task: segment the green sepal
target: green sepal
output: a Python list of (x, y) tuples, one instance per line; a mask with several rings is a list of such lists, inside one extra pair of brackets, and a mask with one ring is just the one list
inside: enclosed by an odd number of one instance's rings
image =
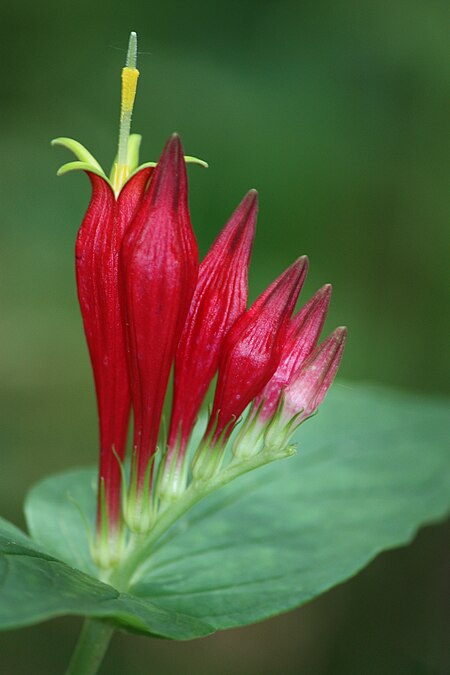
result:
[(160, 449), (158, 447), (150, 459), (147, 466), (144, 478), (143, 487), (142, 491), (138, 491), (137, 478), (136, 450), (134, 448), (131, 462), (130, 479), (128, 491), (124, 504), (123, 511), (124, 521), (131, 532), (138, 534), (142, 534), (147, 532), (151, 529), (156, 513), (154, 499), (150, 492), (152, 481), (152, 468)]
[(192, 466), (193, 481), (197, 483), (202, 482), (208, 483), (220, 472), (225, 453), (225, 447), (219, 442), (213, 446), (206, 444), (202, 446), (199, 454), (195, 456)]
[(259, 453), (262, 448), (262, 443), (265, 427), (260, 423), (259, 416), (264, 404), (265, 400), (263, 399), (255, 411), (255, 403), (251, 405), (241, 429), (235, 438), (232, 448), (232, 452), (235, 457), (241, 459), (248, 458)]
[(181, 445), (181, 439), (179, 437), (170, 457), (169, 458), (168, 449), (162, 457), (158, 467), (155, 483), (155, 498), (159, 503), (159, 508), (165, 507), (172, 502), (177, 500), (186, 490), (188, 482), (188, 471), (189, 467), (186, 452), (180, 459)]

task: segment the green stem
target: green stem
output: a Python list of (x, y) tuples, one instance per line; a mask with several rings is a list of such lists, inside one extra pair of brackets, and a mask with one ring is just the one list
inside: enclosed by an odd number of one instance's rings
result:
[(209, 494), (227, 484), (236, 478), (258, 467), (283, 458), (291, 456), (295, 452), (292, 447), (288, 447), (275, 453), (264, 449), (255, 456), (239, 460), (232, 460), (229, 465), (207, 481), (193, 481), (181, 497), (160, 514), (153, 527), (148, 534), (135, 535), (131, 538), (127, 556), (121, 561), (121, 565), (103, 580), (121, 592), (127, 592), (131, 585), (138, 579), (140, 566), (148, 560), (156, 543), (175, 522), (197, 503)]
[(70, 663), (65, 675), (96, 675), (105, 654), (115, 628), (109, 623), (103, 620), (93, 619), (87, 619), (84, 623), (79, 639)]

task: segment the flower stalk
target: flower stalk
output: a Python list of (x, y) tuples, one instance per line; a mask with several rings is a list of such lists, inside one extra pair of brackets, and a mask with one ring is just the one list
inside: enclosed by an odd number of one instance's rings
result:
[(105, 620), (91, 619), (87, 619), (84, 623), (77, 645), (65, 675), (95, 675), (100, 665), (107, 650), (114, 631), (114, 626)]

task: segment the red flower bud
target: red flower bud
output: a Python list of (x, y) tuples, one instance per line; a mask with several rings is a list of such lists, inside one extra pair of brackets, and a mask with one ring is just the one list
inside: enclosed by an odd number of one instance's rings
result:
[(339, 327), (313, 351), (297, 372), (293, 375), (284, 391), (284, 403), (282, 411), (283, 418), (290, 419), (297, 414), (296, 425), (313, 414), (324, 398), (336, 375), (342, 356), (348, 330), (344, 327)]
[(153, 175), (149, 189), (124, 240), (122, 249), (123, 295), (129, 356), (130, 385), (134, 412), (134, 444), (138, 491), (142, 490), (149, 462), (155, 452), (164, 399), (171, 367), (195, 287), (198, 270), (198, 252), (190, 221), (187, 193), (187, 179), (182, 147), (179, 137), (174, 134), (166, 145)]
[(237, 321), (230, 330), (224, 342), (214, 403), (206, 434), (213, 432), (211, 441), (213, 445), (221, 439), (225, 441), (230, 434), (233, 426), (244, 410), (270, 379), (278, 366), (289, 321), (307, 273), (308, 262), (306, 256), (299, 259), (280, 276), (271, 285)]
[(229, 329), (246, 308), (248, 295), (248, 269), (257, 216), (257, 191), (250, 191), (237, 208), (226, 225), (213, 244), (200, 266), (198, 280), (191, 306), (178, 348), (175, 363), (173, 408), (168, 443), (170, 455), (177, 442), (181, 443), (179, 456), (183, 455), (203, 399), (217, 368), (222, 344)]
[(280, 397), (283, 389), (293, 375), (309, 355), (316, 345), (323, 327), (328, 309), (332, 288), (329, 284), (322, 287), (291, 320), (287, 332), (279, 365), (274, 374), (254, 403), (254, 411), (259, 410), (259, 421), (265, 422), (272, 417), (278, 406)]
[[(119, 251), (124, 233), (141, 203), (151, 170), (147, 168), (140, 171), (127, 183), (116, 201), (113, 191), (104, 179), (92, 173), (88, 173), (92, 186), (92, 198), (76, 240), (76, 273), (79, 299), (86, 337), (94, 374), (99, 417), (100, 439), (99, 495), (104, 497), (107, 521), (114, 531), (120, 520), (121, 473), (119, 463), (114, 453), (123, 459), (125, 452), (130, 405), (127, 364), (119, 299), (118, 276)], [(97, 520), (100, 527), (101, 511), (101, 501), (99, 498)]]

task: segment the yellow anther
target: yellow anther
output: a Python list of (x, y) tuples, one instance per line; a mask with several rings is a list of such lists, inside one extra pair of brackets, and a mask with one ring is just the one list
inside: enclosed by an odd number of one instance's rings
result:
[(139, 73), (138, 69), (125, 66), (122, 70), (122, 86), (121, 109), (121, 115), (131, 114), (133, 109), (136, 94), (137, 84)]

